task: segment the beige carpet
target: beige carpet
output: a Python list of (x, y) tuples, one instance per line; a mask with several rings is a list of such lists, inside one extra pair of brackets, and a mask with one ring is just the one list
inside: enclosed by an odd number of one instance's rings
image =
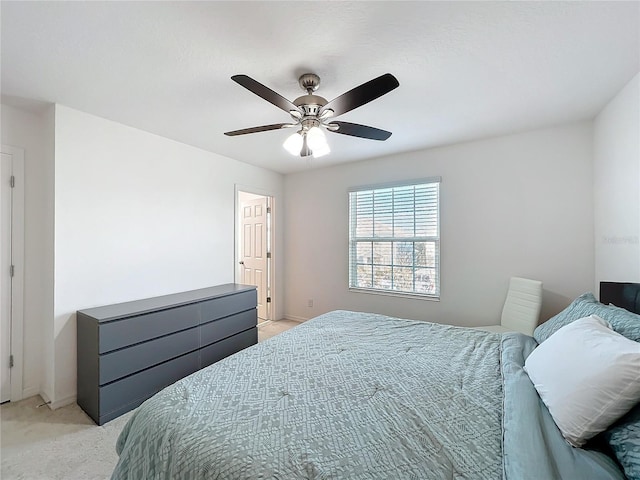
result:
[(298, 325), (300, 325), (300, 322), (292, 320), (283, 319), (278, 321), (266, 322), (259, 325), (258, 330), (258, 338), (259, 342), (269, 338), (280, 333)]
[[(37, 407), (42, 403), (42, 399), (37, 396), (19, 402), (3, 404), (0, 409), (0, 452), (1, 462), (0, 479), (5, 480), (84, 480), (109, 479), (117, 461), (115, 446), (118, 435), (131, 413), (126, 414), (102, 426), (96, 426), (88, 416), (75, 404), (52, 411), (46, 406)], [(276, 322), (269, 322), (259, 326), (259, 342), (300, 324), (289, 320), (281, 320)]]
[(2, 480), (24, 479), (32, 480), (67, 479), (72, 480), (109, 479), (117, 460), (115, 443), (120, 432), (130, 413), (116, 419), (103, 426), (96, 426), (88, 416), (75, 404), (52, 411), (47, 406), (37, 407), (43, 401), (39, 396), (1, 406), (1, 453), (2, 461), (1, 476)]

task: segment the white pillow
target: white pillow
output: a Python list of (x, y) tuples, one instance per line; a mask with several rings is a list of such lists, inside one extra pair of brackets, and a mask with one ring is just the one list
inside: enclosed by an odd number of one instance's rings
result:
[(573, 322), (561, 328), (535, 349), (526, 360), (524, 368), (565, 439), (574, 446), (580, 447), (589, 439), (604, 430), (628, 411), (640, 400), (640, 343), (632, 341), (613, 331), (607, 322), (594, 314)]

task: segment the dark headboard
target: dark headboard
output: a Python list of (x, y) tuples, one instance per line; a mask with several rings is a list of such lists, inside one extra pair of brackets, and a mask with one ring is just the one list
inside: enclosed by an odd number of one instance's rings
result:
[(604, 304), (608, 304), (610, 303), (623, 308), (634, 313), (640, 314), (640, 283), (608, 282), (600, 282), (600, 302)]

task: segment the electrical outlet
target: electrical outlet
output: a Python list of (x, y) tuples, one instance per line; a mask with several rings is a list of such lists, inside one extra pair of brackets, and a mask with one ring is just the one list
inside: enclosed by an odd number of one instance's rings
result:
[(313, 307), (313, 299), (309, 299), (308, 302), (308, 306), (309, 308)]

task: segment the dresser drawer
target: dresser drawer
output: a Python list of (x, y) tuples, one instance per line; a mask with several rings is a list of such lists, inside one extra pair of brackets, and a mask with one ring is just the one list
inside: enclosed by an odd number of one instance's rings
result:
[(199, 369), (199, 352), (195, 351), (125, 378), (100, 388), (100, 412), (101, 416), (117, 409), (142, 397), (148, 398), (167, 386)]
[(202, 348), (200, 352), (201, 369), (220, 360), (241, 350), (257, 343), (257, 326), (251, 329), (227, 338), (218, 342)]
[(100, 371), (99, 386), (108, 383), (192, 351), (199, 349), (199, 333), (197, 328), (192, 328), (172, 335), (162, 337), (116, 351), (100, 355)]
[(199, 309), (199, 304), (195, 303), (146, 314), (101, 324), (99, 335), (99, 353), (104, 353), (172, 333), (198, 325), (200, 320)]
[(201, 309), (201, 323), (204, 323), (250, 309), (255, 308), (257, 303), (257, 294), (255, 289), (253, 289), (219, 298), (205, 301), (200, 303)]
[(205, 346), (256, 326), (257, 324), (257, 310), (253, 309), (247, 311), (216, 320), (208, 323), (201, 326), (201, 346)]

